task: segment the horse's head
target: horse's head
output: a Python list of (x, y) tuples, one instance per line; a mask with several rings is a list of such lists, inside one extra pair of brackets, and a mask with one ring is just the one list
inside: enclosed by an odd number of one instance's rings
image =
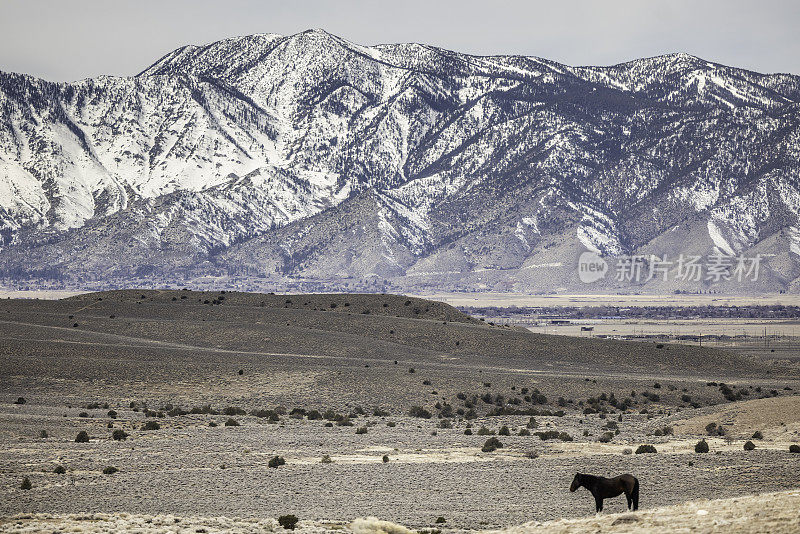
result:
[(570, 488), (570, 492), (574, 492), (579, 488), (581, 487), (582, 483), (582, 475), (579, 473), (577, 473), (574, 478), (571, 484)]

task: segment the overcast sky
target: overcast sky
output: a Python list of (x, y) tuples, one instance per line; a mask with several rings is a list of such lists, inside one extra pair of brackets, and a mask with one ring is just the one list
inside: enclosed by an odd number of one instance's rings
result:
[(759, 71), (800, 73), (800, 0), (666, 0), (567, 0), (537, 1), (347, 0), (326, 1), (312, 0), (251, 1), (247, 0), (0, 0), (0, 70), (28, 73), (51, 80), (67, 81), (104, 74), (134, 75), (167, 52), (185, 44), (202, 44), (232, 36), (259, 33), (293, 34), (310, 28), (321, 28), (352, 41), (363, 44), (415, 41), (476, 54), (519, 54), (540, 56), (574, 65), (608, 65), (635, 58), (682, 51), (723, 63)]

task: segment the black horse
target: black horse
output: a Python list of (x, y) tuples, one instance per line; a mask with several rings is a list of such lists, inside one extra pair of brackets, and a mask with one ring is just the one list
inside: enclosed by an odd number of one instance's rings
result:
[(589, 490), (595, 498), (597, 512), (603, 511), (603, 499), (616, 497), (624, 493), (627, 499), (628, 509), (634, 511), (638, 509), (639, 501), (639, 483), (637, 478), (629, 474), (625, 474), (611, 478), (607, 478), (585, 474), (577, 473), (574, 478), (569, 491), (574, 492), (582, 486)]

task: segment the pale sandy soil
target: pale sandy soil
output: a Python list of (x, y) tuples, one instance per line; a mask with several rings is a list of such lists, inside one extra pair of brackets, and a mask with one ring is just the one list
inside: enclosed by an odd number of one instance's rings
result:
[(7, 290), (0, 288), (0, 299), (31, 299), (52, 300), (56, 300), (86, 293), (86, 291), (64, 290)]
[(790, 491), (727, 499), (693, 501), (678, 505), (633, 513), (601, 515), (589, 518), (553, 521), (542, 523), (534, 522), (494, 532), (508, 534), (520, 534), (535, 533), (540, 534), (557, 533), (561, 534), (595, 532), (611, 533), (722, 532), (729, 534), (771, 533), (776, 534), (800, 532), (800, 491)]
[[(632, 513), (602, 514), (586, 518), (528, 523), (500, 530), (482, 531), (487, 534), (532, 534), (601, 532), (606, 533), (694, 532), (724, 532), (728, 534), (745, 534), (769, 532), (773, 534), (794, 533), (800, 531), (800, 491), (795, 490), (727, 499), (690, 501), (682, 504)], [(170, 515), (148, 516), (119, 513), (115, 514), (74, 514), (70, 515), (24, 514), (0, 519), (0, 532), (13, 533), (56, 532), (112, 533), (133, 531), (145, 534), (160, 532), (204, 532), (208, 533), (221, 532), (241, 533), (260, 532), (288, 532), (279, 526), (276, 519), (178, 517)], [(413, 532), (404, 526), (374, 518), (359, 518), (349, 523), (299, 521), (295, 533), (409, 534)], [(442, 532), (456, 532), (442, 525)]]
[[(566, 325), (543, 324), (539, 325), (525, 325), (523, 320), (513, 319), (509, 321), (499, 318), (496, 322), (516, 324), (520, 323), (534, 333), (541, 333), (587, 337), (602, 335), (611, 336), (661, 335), (668, 336), (686, 335), (699, 336), (746, 336), (762, 338), (766, 329), (768, 337), (767, 344), (773, 344), (775, 336), (796, 341), (800, 331), (800, 321), (792, 320), (740, 319), (677, 319), (659, 320), (647, 319), (643, 320), (619, 319), (580, 320)], [(718, 342), (704, 338), (704, 345), (716, 347)], [(593, 332), (581, 331), (581, 326), (593, 325)]]
[(676, 434), (701, 435), (705, 433), (705, 427), (711, 422), (724, 425), (728, 432), (738, 438), (749, 438), (757, 430), (771, 437), (773, 441), (796, 442), (798, 431), (800, 431), (800, 397), (780, 397), (759, 399), (734, 403), (717, 407), (711, 412), (675, 422), (673, 426)]
[(782, 294), (768, 294), (756, 296), (710, 295), (614, 295), (592, 294), (536, 295), (513, 293), (435, 293), (418, 295), (421, 297), (444, 302), (454, 306), (475, 306), (479, 307), (490, 306), (506, 307), (511, 306), (597, 306), (601, 305), (618, 306), (662, 306), (669, 305), (696, 306), (715, 305), (719, 306), (770, 305), (776, 304), (791, 305), (800, 304), (800, 295)]

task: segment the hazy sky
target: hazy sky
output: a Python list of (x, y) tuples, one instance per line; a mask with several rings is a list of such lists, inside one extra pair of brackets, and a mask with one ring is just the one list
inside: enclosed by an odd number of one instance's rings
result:
[(681, 51), (719, 62), (765, 72), (800, 72), (800, 1), (796, 0), (668, 0), (646, 0), (460, 1), (420, 0), (370, 1), (344, 0), (329, 1), (311, 0), (252, 1), (244, 0), (0, 0), (0, 70), (28, 73), (52, 80), (72, 80), (103, 74), (134, 75), (167, 52), (185, 44), (201, 44), (232, 36), (259, 33), (292, 34), (310, 28), (320, 28), (361, 44), (416, 41), (470, 53), (536, 55), (574, 65), (606, 65), (641, 57)]

